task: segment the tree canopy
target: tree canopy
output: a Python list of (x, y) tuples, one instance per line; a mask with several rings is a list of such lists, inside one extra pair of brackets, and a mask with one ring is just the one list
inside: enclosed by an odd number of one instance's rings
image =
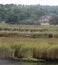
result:
[(43, 16), (50, 16), (53, 18), (49, 21), (52, 21), (48, 23), (54, 24), (58, 24), (58, 6), (49, 6), (35, 5), (19, 5), (9, 4), (5, 4), (7, 5), (0, 4), (0, 22), (4, 22), (3, 21), (6, 23), (11, 24), (20, 24), (33, 25), (40, 25), (40, 18)]

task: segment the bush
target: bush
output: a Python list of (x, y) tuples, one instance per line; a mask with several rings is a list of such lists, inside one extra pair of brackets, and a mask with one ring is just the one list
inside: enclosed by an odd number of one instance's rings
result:
[(43, 33), (45, 34), (34, 34), (30, 36), (33, 38), (53, 38), (53, 34), (49, 34)]

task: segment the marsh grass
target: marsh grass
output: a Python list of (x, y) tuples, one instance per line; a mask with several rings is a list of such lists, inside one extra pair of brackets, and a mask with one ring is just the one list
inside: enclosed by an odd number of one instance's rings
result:
[(0, 37), (23, 37), (36, 38), (58, 38), (58, 33), (52, 33), (48, 32), (50, 33), (44, 32), (46, 33), (41, 32), (43, 33), (39, 32), (35, 33), (36, 32), (14, 32), (10, 31), (12, 32), (6, 31), (4, 32), (0, 32)]
[[(13, 58), (33, 58), (37, 59), (42, 58), (47, 58), (58, 59), (58, 42), (57, 38), (47, 39), (37, 38), (33, 39), (35, 38), (22, 38), (24, 37), (18, 38), (4, 37), (2, 38), (0, 38), (0, 56), (8, 58), (12, 57)], [(50, 40), (52, 41), (49, 41)]]
[(5, 31), (28, 31), (32, 32), (41, 31), (39, 32), (48, 31), (58, 31), (58, 24), (57, 26), (55, 25), (44, 26), (34, 25), (15, 25), (5, 24), (1, 24), (0, 22), (0, 31), (4, 30)]
[(3, 25), (5, 24), (0, 24), (0, 57), (11, 58), (20, 58), (24, 59), (22, 58), (30, 60), (34, 59), (38, 59), (41, 58), (39, 59), (45, 58), (58, 59), (58, 26), (42, 26), (28, 25), (9, 25), (7, 24)]
[(25, 37), (38, 38), (58, 38), (58, 24), (56, 27), (55, 25), (45, 26), (31, 25), (12, 25), (4, 24), (0, 24), (0, 37)]

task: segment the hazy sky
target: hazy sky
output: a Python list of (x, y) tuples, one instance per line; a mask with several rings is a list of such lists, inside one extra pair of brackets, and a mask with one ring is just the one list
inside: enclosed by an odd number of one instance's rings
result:
[(32, 5), (40, 4), (43, 5), (58, 5), (58, 0), (0, 0), (0, 4), (9, 4), (13, 3), (15, 4), (19, 4)]

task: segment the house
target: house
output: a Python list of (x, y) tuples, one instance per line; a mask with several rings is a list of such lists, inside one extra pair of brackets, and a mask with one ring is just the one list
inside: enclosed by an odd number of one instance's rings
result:
[(41, 25), (51, 25), (49, 23), (51, 19), (51, 16), (42, 16), (41, 18), (40, 16), (40, 21)]

